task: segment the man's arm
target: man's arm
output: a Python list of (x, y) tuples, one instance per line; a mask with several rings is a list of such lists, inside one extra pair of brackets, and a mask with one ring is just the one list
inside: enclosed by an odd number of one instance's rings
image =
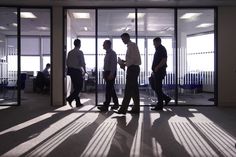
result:
[(160, 62), (155, 68), (155, 72), (156, 72), (162, 67), (166, 64), (167, 60), (167, 58), (163, 58)]

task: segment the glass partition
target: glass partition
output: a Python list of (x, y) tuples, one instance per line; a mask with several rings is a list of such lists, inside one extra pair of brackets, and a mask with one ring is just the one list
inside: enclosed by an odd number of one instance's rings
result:
[(138, 21), (138, 44), (142, 58), (142, 62), (140, 76), (140, 87), (141, 99), (143, 102), (143, 104), (155, 104), (157, 101), (156, 94), (151, 88), (149, 84), (149, 78), (152, 72), (151, 68), (155, 51), (155, 48), (153, 44), (153, 39), (156, 37), (160, 37), (162, 41), (162, 45), (166, 48), (167, 52), (167, 74), (163, 82), (163, 89), (166, 94), (172, 97), (170, 104), (174, 104), (175, 96), (175, 88), (176, 84), (175, 77), (176, 72), (175, 69), (175, 52), (174, 54), (175, 47), (174, 43), (175, 39), (174, 22), (174, 9), (138, 9), (138, 15), (137, 13)]
[(17, 89), (17, 75), (18, 71), (17, 44), (16, 35), (17, 37), (17, 10), (16, 8), (12, 8), (0, 7), (0, 60), (0, 105), (17, 105), (17, 100), (18, 96)]
[(46, 104), (50, 104), (51, 74), (50, 76), (51, 66), (51, 28), (50, 9), (39, 8), (20, 8), (21, 17), (21, 49), (21, 53), (20, 57), (21, 61), (21, 68), (20, 77), (22, 84), (21, 91), (22, 95), (21, 99), (22, 103), (30, 97), (36, 99), (38, 98), (43, 100)]
[(215, 101), (210, 101), (214, 99), (214, 57), (215, 53), (214, 46), (215, 48), (214, 41), (215, 43), (214, 34), (214, 9), (179, 9), (178, 12), (178, 50), (178, 96), (179, 100), (178, 104), (199, 105), (213, 105)]
[[(73, 45), (74, 40), (78, 38), (79, 39), (81, 40), (81, 46), (80, 50), (83, 52), (85, 61), (87, 74), (84, 75), (82, 92), (81, 90), (80, 95), (80, 100), (82, 104), (87, 105), (91, 104), (92, 105), (96, 104), (96, 83), (97, 75), (96, 68), (97, 64), (96, 57), (96, 47), (95, 28), (96, 24), (95, 17), (95, 10), (93, 9), (68, 9), (66, 13), (67, 17), (66, 19), (67, 23), (67, 27), (66, 36), (67, 47), (66, 51), (67, 53), (74, 48), (74, 43)], [(73, 86), (71, 80), (71, 79), (68, 74), (66, 77), (66, 92), (67, 92), (66, 96), (69, 96), (70, 92), (74, 91), (73, 90)], [(71, 103), (73, 104), (71, 105), (75, 107), (75, 101)]]
[[(112, 49), (116, 52), (117, 56), (121, 58), (121, 59), (125, 59), (125, 55), (126, 53), (127, 47), (122, 41), (120, 37), (121, 34), (125, 32), (129, 33), (131, 35), (132, 41), (135, 41), (134, 36), (135, 38), (135, 23), (133, 18), (135, 11), (134, 9), (98, 9), (98, 56), (97, 54), (98, 65), (97, 70), (98, 68), (98, 105), (102, 105), (105, 100), (105, 82), (102, 76), (105, 53), (105, 51), (102, 46), (104, 41), (104, 40), (109, 39), (112, 43)], [(117, 71), (115, 83), (115, 87), (116, 93), (118, 97), (119, 103), (120, 104), (122, 103), (124, 86), (125, 86), (125, 80), (126, 76), (125, 71), (120, 68), (118, 64), (117, 66)], [(113, 104), (113, 100), (111, 100), (111, 105)]]
[[(214, 31), (214, 9), (183, 9), (153, 8), (127, 8), (123, 9), (119, 8), (110, 8), (102, 9), (99, 8), (95, 9), (69, 9), (67, 12), (67, 51), (73, 48), (73, 39), (80, 38), (82, 42), (81, 48), (85, 55), (88, 75), (85, 79), (91, 78), (95, 80), (96, 85), (91, 88), (87, 88), (88, 83), (84, 82), (84, 93), (91, 89), (97, 96), (92, 95), (92, 99), (97, 99), (97, 104), (102, 105), (105, 100), (105, 82), (102, 76), (105, 53), (102, 45), (105, 39), (112, 41), (112, 48), (122, 60), (125, 56), (127, 48), (120, 38), (120, 35), (125, 32), (129, 33), (133, 42), (137, 42), (140, 51), (142, 63), (140, 67), (140, 71), (139, 82), (141, 105), (149, 105), (157, 102), (156, 94), (151, 88), (149, 82), (149, 78), (152, 72), (151, 68), (155, 51), (153, 40), (156, 37), (160, 37), (167, 51), (167, 73), (163, 81), (163, 91), (172, 98), (170, 105), (182, 104), (193, 105), (212, 105), (214, 97), (214, 70), (215, 65), (214, 60), (215, 35)], [(123, 97), (123, 91), (125, 84), (126, 73), (117, 65), (117, 73), (115, 83), (115, 87), (119, 100), (121, 104)], [(178, 26), (174, 25), (176, 20)], [(175, 11), (177, 11), (177, 16), (175, 16)]]

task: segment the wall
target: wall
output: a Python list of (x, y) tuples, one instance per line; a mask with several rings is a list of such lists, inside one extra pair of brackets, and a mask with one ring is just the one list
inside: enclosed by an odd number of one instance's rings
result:
[(218, 12), (218, 100), (219, 106), (235, 106), (236, 108), (236, 51), (235, 43), (236, 31), (236, 22), (235, 18), (236, 14), (236, 7), (219, 7)]

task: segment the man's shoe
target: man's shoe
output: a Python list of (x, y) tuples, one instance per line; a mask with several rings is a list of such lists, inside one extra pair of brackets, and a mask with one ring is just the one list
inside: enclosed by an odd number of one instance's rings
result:
[(115, 110), (119, 108), (119, 106), (120, 105), (116, 104), (112, 106), (111, 109), (111, 110)]
[(123, 110), (121, 110), (121, 109), (117, 111), (117, 114), (126, 114), (127, 111)]
[(85, 104), (78, 103), (76, 103), (76, 107), (81, 107)]
[(108, 111), (108, 107), (100, 106), (98, 107), (97, 107), (101, 112), (105, 112)]
[(66, 99), (66, 100), (70, 106), (72, 109), (73, 107), (71, 103), (73, 102), (67, 98)]
[(171, 100), (171, 98), (169, 96), (166, 100), (165, 98), (165, 105), (168, 105)]

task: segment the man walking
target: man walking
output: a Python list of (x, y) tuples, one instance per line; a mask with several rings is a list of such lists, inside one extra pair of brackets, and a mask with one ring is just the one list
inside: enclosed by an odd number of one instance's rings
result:
[(125, 65), (127, 68), (127, 72), (125, 89), (124, 98), (122, 102), (122, 104), (119, 110), (118, 109), (118, 114), (126, 114), (131, 98), (133, 99), (134, 105), (131, 111), (128, 112), (133, 113), (134, 113), (138, 114), (140, 111), (140, 101), (138, 83), (138, 77), (140, 72), (140, 68), (139, 65), (141, 65), (141, 60), (140, 53), (138, 47), (135, 43), (130, 40), (130, 35), (127, 33), (123, 33), (121, 36), (121, 38), (124, 44), (127, 44), (126, 60), (121, 64), (120, 63), (121, 68), (125, 69)]
[(113, 98), (114, 105), (110, 108), (113, 109), (118, 109), (119, 107), (118, 99), (116, 93), (114, 86), (115, 82), (117, 66), (117, 57), (116, 52), (111, 49), (111, 41), (109, 40), (105, 40), (103, 44), (103, 48), (106, 50), (106, 54), (104, 60), (104, 66), (103, 77), (106, 83), (106, 91), (105, 95), (106, 99), (104, 103), (103, 102), (103, 106), (99, 106), (98, 109), (101, 111), (108, 111), (108, 108), (111, 101), (111, 98)]
[(86, 72), (84, 57), (83, 53), (80, 49), (81, 45), (81, 41), (79, 39), (75, 39), (74, 42), (74, 47), (75, 48), (68, 53), (67, 62), (67, 76), (68, 74), (71, 78), (71, 79), (73, 86), (73, 91), (66, 99), (66, 100), (72, 108), (72, 101), (75, 100), (76, 102), (76, 107), (79, 107), (83, 105), (82, 103), (81, 105), (79, 94), (83, 86), (83, 76)]
[(167, 61), (167, 53), (166, 49), (161, 43), (161, 38), (159, 37), (157, 37), (153, 39), (153, 43), (156, 50), (154, 56), (152, 66), (152, 71), (154, 72), (155, 84), (155, 92), (157, 96), (158, 100), (158, 102), (154, 108), (151, 109), (154, 110), (162, 110), (163, 108), (163, 100), (164, 100), (166, 105), (170, 102), (171, 98), (165, 94), (163, 93), (162, 86), (162, 82), (166, 75)]

